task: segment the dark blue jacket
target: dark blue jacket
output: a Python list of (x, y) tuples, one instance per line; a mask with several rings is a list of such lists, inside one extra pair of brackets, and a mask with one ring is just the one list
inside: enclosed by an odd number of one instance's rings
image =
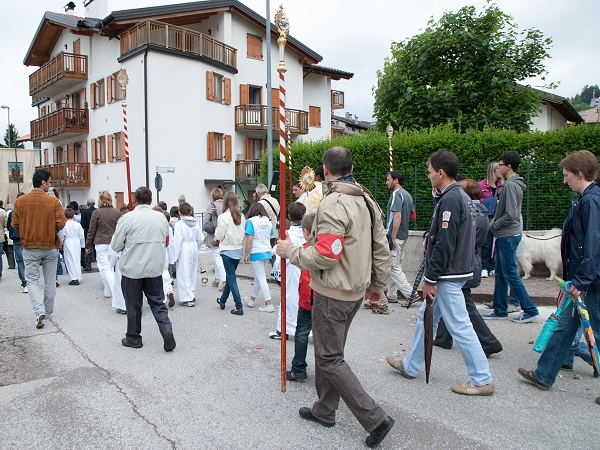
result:
[(585, 295), (591, 289), (596, 290), (600, 289), (600, 188), (597, 183), (593, 182), (572, 203), (563, 226), (561, 246), (561, 251), (563, 266), (563, 279), (572, 281), (575, 287)]
[(7, 223), (7, 227), (9, 234), (9, 238), (14, 241), (15, 240), (19, 240), (20, 242), (20, 232), (12, 227), (12, 218), (13, 210), (9, 211)]

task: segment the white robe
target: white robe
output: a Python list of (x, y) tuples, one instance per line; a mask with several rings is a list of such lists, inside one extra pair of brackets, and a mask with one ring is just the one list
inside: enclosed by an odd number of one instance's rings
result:
[(124, 296), (122, 290), (121, 283), (122, 275), (119, 266), (119, 261), (121, 256), (121, 252), (115, 252), (109, 245), (108, 252), (108, 262), (110, 269), (114, 271), (114, 275), (112, 289), (112, 306), (117, 309), (126, 310), (126, 306)]
[(169, 225), (169, 243), (165, 250), (165, 263), (163, 269), (162, 275), (163, 287), (165, 298), (164, 302), (167, 303), (168, 301), (168, 294), (173, 292), (172, 280), (168, 269), (170, 264), (174, 264), (174, 260), (172, 255), (174, 246), (173, 239), (173, 231)]
[(85, 241), (83, 229), (79, 223), (72, 220), (67, 220), (64, 228), (59, 231), (59, 238), (63, 244), (64, 260), (66, 267), (70, 277), (71, 281), (75, 280), (82, 281), (81, 261), (81, 249), (85, 247)]
[(195, 293), (198, 265), (198, 255), (199, 249), (204, 241), (204, 236), (200, 227), (195, 219), (187, 216), (182, 216), (180, 220), (175, 224), (175, 230), (173, 238), (173, 258), (177, 263), (176, 282), (179, 302), (188, 302), (195, 300)]
[[(286, 260), (286, 334), (290, 336), (295, 336), (295, 332), (297, 321), (299, 294), (299, 283), (301, 272), (299, 268)], [(288, 232), (292, 245), (297, 246), (301, 246), (306, 242), (303, 235), (301, 227), (291, 226)], [(278, 310), (277, 330), (281, 332), (281, 306)], [(278, 255), (279, 263), (280, 265), (280, 258)]]

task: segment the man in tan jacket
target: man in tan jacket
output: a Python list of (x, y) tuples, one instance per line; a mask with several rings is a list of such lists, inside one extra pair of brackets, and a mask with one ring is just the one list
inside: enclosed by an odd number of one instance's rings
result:
[(293, 246), (288, 238), (279, 241), (276, 253), (301, 269), (310, 271), (311, 281), (310, 286), (316, 292), (312, 314), (313, 336), (315, 356), (315, 383), (318, 399), (311, 408), (307, 407), (300, 408), (299, 413), (302, 418), (330, 427), (335, 424), (335, 415), (341, 397), (369, 435), (366, 439), (366, 445), (371, 448), (380, 444), (394, 425), (394, 421), (365, 391), (344, 358), (344, 346), (349, 327), (365, 296), (371, 299), (382, 299), (383, 289), (390, 277), (390, 254), (380, 208), (371, 196), (352, 176), (353, 165), (351, 152), (343, 147), (332, 147), (323, 154), (323, 167), (327, 191), (318, 208), (307, 248)]
[[(57, 232), (65, 227), (66, 221), (60, 202), (56, 197), (47, 194), (51, 183), (51, 175), (48, 171), (41, 169), (35, 172), (32, 180), (34, 189), (29, 193), (16, 199), (12, 217), (12, 227), (19, 231), (23, 253), (23, 259), (25, 267), (25, 276), (30, 298), (36, 318), (36, 328), (41, 328), (45, 325), (44, 320), (50, 317), (53, 312), (56, 289), (56, 271), (58, 251), (61, 245)], [(39, 289), (39, 265), (41, 261), (44, 277), (44, 294), (43, 299)]]

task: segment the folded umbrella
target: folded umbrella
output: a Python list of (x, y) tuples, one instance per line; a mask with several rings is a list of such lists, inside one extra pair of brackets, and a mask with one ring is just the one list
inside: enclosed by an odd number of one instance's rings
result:
[(409, 297), (408, 302), (406, 308), (409, 309), (411, 305), (415, 303), (417, 301), (416, 297), (417, 291), (422, 279), (424, 271), (425, 265), (425, 256), (422, 261), (416, 276), (411, 294)]
[(433, 300), (429, 298), (426, 298), (426, 303), (424, 313), (424, 353), (425, 361), (426, 383), (429, 383), (429, 379), (432, 355), (433, 343), (433, 311), (432, 306)]

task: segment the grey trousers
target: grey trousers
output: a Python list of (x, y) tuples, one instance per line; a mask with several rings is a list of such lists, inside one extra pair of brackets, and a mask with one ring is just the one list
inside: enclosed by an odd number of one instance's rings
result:
[[(54, 302), (56, 291), (56, 270), (57, 265), (58, 249), (25, 249), (24, 247), (22, 252), (25, 269), (25, 277), (34, 313), (36, 317), (44, 313), (47, 317), (53, 314)], [(39, 286), (40, 272), (39, 267), (41, 261), (44, 277), (44, 291), (43, 298)]]
[(312, 406), (312, 414), (324, 422), (335, 423), (335, 414), (341, 397), (351, 411), (367, 432), (371, 432), (385, 420), (386, 413), (366, 392), (344, 358), (344, 350), (347, 334), (351, 323), (357, 312), (361, 307), (363, 299), (355, 301), (342, 301), (316, 294), (312, 313), (313, 338), (315, 357), (315, 383), (318, 399)]

